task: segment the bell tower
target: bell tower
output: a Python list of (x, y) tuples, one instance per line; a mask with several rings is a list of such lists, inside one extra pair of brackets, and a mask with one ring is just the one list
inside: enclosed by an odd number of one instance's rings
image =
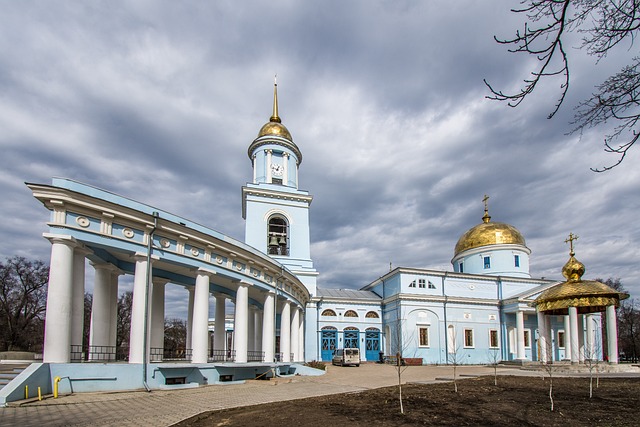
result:
[(248, 147), (248, 155), (251, 160), (253, 169), (253, 181), (242, 187), (243, 203), (243, 217), (245, 221), (245, 243), (262, 251), (284, 265), (304, 283), (312, 295), (316, 295), (316, 278), (318, 274), (313, 265), (310, 254), (309, 208), (313, 198), (308, 192), (298, 189), (298, 170), (302, 160), (302, 154), (279, 116), (278, 105), (277, 82), (274, 82), (273, 111), (269, 120), (260, 130), (257, 137)]

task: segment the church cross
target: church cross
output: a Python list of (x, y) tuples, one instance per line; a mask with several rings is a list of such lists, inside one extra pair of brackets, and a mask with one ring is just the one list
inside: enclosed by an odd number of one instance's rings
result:
[(484, 201), (485, 211), (488, 211), (488, 202), (489, 196), (485, 194), (483, 200), (482, 199), (483, 203)]
[(572, 257), (574, 255), (573, 242), (579, 238), (579, 236), (575, 235), (574, 234), (570, 232), (568, 239), (565, 240), (565, 243), (569, 243), (570, 245), (570, 253)]

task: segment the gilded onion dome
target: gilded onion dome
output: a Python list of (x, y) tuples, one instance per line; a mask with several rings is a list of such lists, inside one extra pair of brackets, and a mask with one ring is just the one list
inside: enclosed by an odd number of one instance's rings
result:
[(486, 203), (487, 197), (485, 197), (485, 209), (481, 224), (476, 225), (461, 236), (455, 247), (454, 257), (462, 252), (473, 248), (491, 245), (510, 244), (514, 244), (526, 246), (525, 240), (521, 233), (513, 226), (505, 223), (497, 222), (491, 222), (491, 217), (488, 213), (488, 209)]
[(535, 300), (534, 304), (538, 311), (561, 315), (568, 314), (568, 307), (576, 307), (579, 314), (583, 314), (604, 311), (608, 305), (619, 306), (619, 301), (630, 297), (625, 293), (619, 292), (607, 285), (597, 281), (589, 280), (582, 280), (585, 270), (585, 266), (575, 258), (575, 253), (573, 249), (573, 243), (578, 237), (570, 233), (569, 238), (564, 242), (570, 242), (571, 246), (569, 259), (562, 269), (562, 273), (566, 281), (556, 285), (546, 290)]
[[(269, 121), (261, 127), (257, 137), (250, 146), (248, 152), (250, 158), (251, 158), (253, 151), (260, 146), (267, 144), (267, 140), (272, 144), (280, 145), (290, 149), (298, 158), (298, 164), (300, 164), (302, 160), (302, 154), (297, 146), (293, 141), (293, 139), (288, 129), (283, 125), (278, 113), (277, 83), (274, 83), (273, 113)], [(269, 137), (274, 137), (274, 139), (270, 139)]]

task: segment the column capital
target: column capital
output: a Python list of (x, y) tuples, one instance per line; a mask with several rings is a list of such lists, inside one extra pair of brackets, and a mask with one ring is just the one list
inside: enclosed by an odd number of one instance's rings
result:
[(240, 287), (248, 287), (246, 288), (253, 286), (253, 284), (248, 282), (242, 281), (240, 281), (236, 284)]
[[(134, 253), (133, 257), (135, 261), (146, 261), (148, 256), (147, 253), (143, 252), (138, 252)], [(152, 263), (161, 259), (158, 255), (153, 255), (153, 254), (149, 257)]]
[(201, 267), (196, 270), (196, 271), (198, 275), (205, 275), (210, 277), (210, 278), (216, 275), (217, 274), (215, 271), (209, 270)]
[(216, 292), (212, 292), (213, 296), (216, 298), (218, 298), (229, 299), (229, 295), (226, 294), (218, 291), (214, 291)]
[(103, 262), (89, 261), (89, 264), (96, 270), (108, 270), (112, 272), (120, 272), (120, 271), (117, 267), (112, 264), (107, 262)]
[(50, 241), (52, 244), (57, 243), (61, 243), (76, 249), (80, 244), (75, 238), (69, 235), (61, 235), (49, 233), (43, 233), (43, 237)]
[(154, 276), (153, 278), (152, 276), (152, 283), (155, 285), (167, 285), (165, 284), (169, 283), (169, 279)]

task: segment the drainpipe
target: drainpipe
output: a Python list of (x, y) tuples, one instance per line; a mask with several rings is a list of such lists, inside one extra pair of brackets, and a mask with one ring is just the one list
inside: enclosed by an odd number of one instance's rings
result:
[(445, 271), (444, 276), (442, 276), (442, 294), (444, 298), (443, 304), (444, 322), (444, 331), (445, 353), (445, 363), (448, 364), (448, 331), (447, 326), (448, 328), (447, 319), (447, 296), (445, 292), (445, 283), (448, 272)]
[(316, 321), (317, 327), (316, 325), (317, 334), (316, 341), (317, 339), (316, 348), (317, 346), (316, 352), (317, 350), (316, 360), (322, 361), (321, 351), (322, 347), (322, 333), (320, 327), (320, 312), (323, 300), (323, 297), (320, 298), (316, 305)]
[(149, 233), (147, 248), (147, 262), (145, 290), (145, 299), (143, 331), (143, 349), (144, 347), (143, 356), (143, 384), (147, 392), (150, 392), (151, 390), (147, 383), (147, 352), (149, 339), (148, 335), (149, 311), (149, 301), (151, 270), (151, 261), (153, 237), (158, 224), (159, 213), (155, 210), (152, 214), (154, 223), (153, 227)]
[(498, 290), (499, 318), (500, 334), (501, 356), (502, 360), (507, 360), (507, 333), (506, 326), (504, 320), (503, 290), (503, 284), (501, 276), (498, 276)]

